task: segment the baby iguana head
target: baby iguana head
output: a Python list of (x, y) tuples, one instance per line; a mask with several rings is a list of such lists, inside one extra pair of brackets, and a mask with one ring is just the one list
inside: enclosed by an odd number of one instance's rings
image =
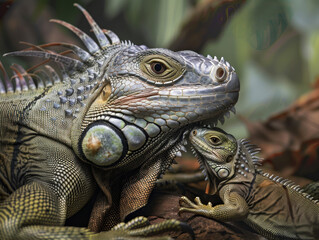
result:
[(231, 178), (235, 172), (235, 164), (236, 160), (235, 156), (237, 152), (238, 145), (236, 139), (231, 135), (218, 128), (211, 128), (213, 129), (195, 127), (190, 133), (189, 139), (192, 146), (193, 153), (197, 157), (199, 161), (204, 174), (206, 175), (206, 179), (209, 180), (212, 186), (211, 187), (216, 191), (218, 182)]
[(210, 128), (212, 129), (196, 127), (190, 132), (189, 137), (193, 153), (198, 158), (203, 172), (210, 183), (211, 193), (215, 193), (217, 189), (217, 185), (220, 183), (236, 177), (237, 181), (249, 181), (258, 171), (255, 165), (261, 165), (261, 161), (262, 159), (255, 155), (261, 151), (258, 147), (250, 143), (244, 139), (237, 141), (233, 136), (218, 128)]

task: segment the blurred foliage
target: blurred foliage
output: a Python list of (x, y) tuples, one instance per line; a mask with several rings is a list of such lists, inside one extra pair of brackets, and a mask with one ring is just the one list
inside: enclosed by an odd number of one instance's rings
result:
[[(311, 85), (319, 75), (318, 42), (318, 20), (319, 1), (306, 1), (270, 0), (259, 0), (257, 1), (249, 1), (231, 21), (218, 41), (210, 42), (202, 52), (206, 54), (213, 53), (218, 56), (223, 56), (236, 68), (241, 80), (241, 92), (239, 101), (237, 105), (237, 112), (245, 118), (256, 121), (264, 120), (273, 114), (286, 108), (299, 96), (310, 89)], [(241, 137), (246, 135), (246, 129), (235, 117), (226, 122), (226, 128), (236, 135)]]
[(166, 47), (178, 32), (184, 19), (187, 14), (187, 12), (190, 8), (190, 0), (177, 0), (173, 1), (169, 0), (163, 0), (159, 1), (151, 0), (146, 1), (144, 0), (108, 0), (105, 5), (105, 13), (109, 18), (113, 18), (123, 10), (125, 18), (131, 28), (140, 29), (145, 36), (145, 38), (152, 46), (161, 47)]
[[(202, 50), (202, 54), (216, 55), (219, 59), (221, 55), (235, 67), (241, 80), (241, 91), (237, 109), (238, 114), (250, 120), (257, 121), (265, 120), (272, 114), (286, 108), (298, 97), (309, 90), (313, 81), (319, 76), (319, 1), (315, 0), (302, 1), (298, 0), (250, 0), (245, 2), (238, 12), (230, 19), (221, 36), (216, 39), (210, 39)], [(101, 27), (108, 28), (115, 32), (124, 40), (130, 40), (137, 44), (143, 44), (149, 47), (168, 47), (173, 40), (177, 37), (183, 25), (197, 6), (212, 0), (105, 0), (80, 0), (76, 1), (54, 0), (28, 0), (31, 10), (20, 9), (24, 24), (18, 22), (14, 25), (10, 24), (10, 29), (6, 28), (8, 21), (15, 21), (9, 16), (13, 10), (21, 5), (22, 1), (16, 0), (1, 20), (0, 31), (0, 45), (2, 53), (16, 49), (15, 43), (26, 38), (26, 33), (20, 37), (14, 34), (14, 39), (10, 38), (11, 31), (17, 33), (29, 23), (34, 29), (40, 18), (43, 25), (42, 15), (47, 12), (49, 16), (67, 21), (89, 32), (89, 28), (83, 17), (77, 9), (73, 7), (73, 3), (77, 2), (84, 6), (92, 15)], [(238, 137), (244, 137), (247, 133), (245, 127), (234, 115), (223, 127)], [(38, 44), (46, 40), (41, 32), (38, 37), (31, 38), (32, 42)], [(63, 29), (63, 34), (75, 38), (73, 34)], [(51, 24), (44, 29), (49, 33)], [(214, 26), (206, 30), (212, 31)], [(27, 14), (31, 14), (28, 18), (24, 17)], [(35, 35), (35, 30), (29, 34)], [(221, 1), (215, 0), (216, 4)]]

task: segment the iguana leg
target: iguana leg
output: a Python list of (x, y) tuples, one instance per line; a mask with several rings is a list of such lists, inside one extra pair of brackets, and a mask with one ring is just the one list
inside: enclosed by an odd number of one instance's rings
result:
[[(23, 186), (10, 195), (0, 206), (0, 239), (12, 240), (25, 239), (88, 239), (96, 240), (99, 239), (112, 239), (135, 240), (144, 238), (149, 235), (154, 235), (165, 231), (188, 230), (183, 223), (176, 220), (168, 220), (158, 224), (150, 225), (146, 218), (136, 218), (126, 224), (122, 223), (110, 231), (106, 232), (96, 233), (90, 232), (87, 228), (67, 227), (63, 226), (66, 217), (66, 212), (65, 203), (57, 198), (48, 187), (41, 183), (33, 182)], [(169, 237), (155, 237), (150, 239), (163, 240), (172, 239)]]
[(189, 212), (222, 221), (228, 221), (239, 220), (243, 219), (247, 216), (248, 212), (248, 206), (245, 199), (235, 192), (230, 192), (227, 198), (224, 198), (224, 204), (213, 206), (210, 202), (206, 205), (202, 204), (202, 203), (199, 197), (194, 198), (195, 203), (191, 202), (186, 196), (181, 197), (180, 202), (181, 208), (179, 209), (179, 213), (185, 212)]
[(87, 239), (92, 233), (87, 228), (63, 227), (66, 216), (66, 212), (65, 203), (57, 198), (57, 196), (47, 187), (43, 184), (34, 182), (25, 185), (18, 189), (3, 202), (0, 207), (0, 239), (57, 239), (61, 238), (66, 239)]

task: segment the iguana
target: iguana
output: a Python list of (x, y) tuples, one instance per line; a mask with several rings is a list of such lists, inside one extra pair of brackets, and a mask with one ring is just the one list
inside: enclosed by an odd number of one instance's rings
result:
[[(9, 56), (31, 56), (45, 59), (43, 70), (35, 67), (31, 71), (27, 71), (18, 64), (11, 65), (14, 75), (10, 78), (1, 64), (0, 67), (3, 77), (0, 83), (0, 239), (88, 239), (92, 237), (110, 239), (119, 236), (142, 236), (153, 229), (174, 229), (182, 225), (177, 221), (171, 221), (159, 226), (130, 230), (146, 223), (141, 217), (131, 223), (122, 224), (112, 231), (95, 234), (87, 229), (63, 226), (66, 219), (76, 213), (91, 199), (97, 182), (112, 204), (109, 219), (113, 226), (135, 210), (145, 205), (156, 181), (172, 163), (174, 157), (184, 149), (182, 142), (184, 130), (202, 121), (223, 121), (237, 101), (239, 92), (239, 81), (234, 69), (226, 60), (203, 56), (191, 51), (174, 52), (158, 48), (150, 49), (143, 45), (137, 46), (128, 41), (121, 42), (117, 35), (111, 31), (101, 29), (85, 9), (75, 4), (82, 11), (89, 23), (97, 39), (97, 43), (88, 35), (73, 25), (60, 20), (50, 20), (69, 29), (81, 39), (87, 50), (72, 44), (55, 42), (38, 46), (30, 45), (26, 50), (5, 54)], [(64, 52), (53, 51), (52, 47), (65, 48)]]
[(182, 197), (180, 200), (181, 207), (179, 212), (189, 212), (215, 219), (221, 221), (235, 221), (242, 220), (266, 238), (282, 240), (283, 239), (319, 239), (319, 208), (318, 201), (314, 201), (310, 195), (303, 193), (301, 189), (290, 181), (268, 174), (257, 168), (260, 163), (260, 159), (256, 154), (261, 150), (244, 139), (238, 141), (231, 135), (218, 128), (204, 128), (196, 127), (190, 132), (189, 139), (194, 153), (198, 158), (202, 168), (212, 188), (211, 193), (218, 192), (224, 204), (213, 206), (211, 202), (206, 205), (201, 202), (200, 198), (196, 197), (194, 203), (190, 201), (187, 197)]

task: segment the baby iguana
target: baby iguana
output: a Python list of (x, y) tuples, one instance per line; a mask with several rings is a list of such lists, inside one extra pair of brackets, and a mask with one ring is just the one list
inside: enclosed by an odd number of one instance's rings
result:
[(180, 201), (180, 212), (189, 212), (222, 221), (231, 221), (242, 220), (263, 236), (270, 239), (319, 239), (319, 205), (308, 195), (302, 192), (297, 186), (293, 185), (290, 181), (264, 173), (255, 167), (260, 164), (260, 160), (256, 155), (260, 149), (244, 140), (237, 141), (234, 137), (220, 129), (194, 128), (190, 134), (190, 142), (193, 148), (193, 152), (197, 156), (206, 176), (212, 186), (213, 193), (217, 191), (224, 204), (213, 206), (210, 202), (206, 205), (202, 204), (199, 197), (195, 198), (195, 203), (191, 202), (188, 198), (182, 197)]

